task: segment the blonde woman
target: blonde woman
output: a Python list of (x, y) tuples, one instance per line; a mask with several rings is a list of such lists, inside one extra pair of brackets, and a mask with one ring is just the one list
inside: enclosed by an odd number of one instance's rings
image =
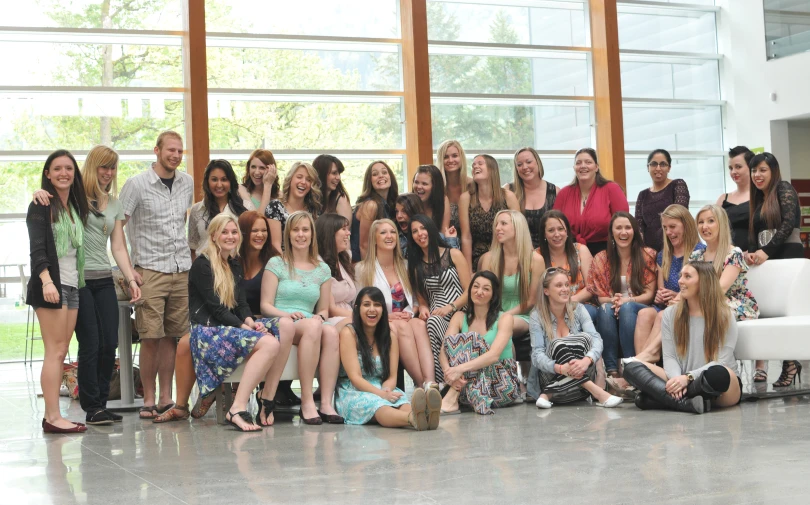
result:
[(527, 222), (523, 214), (515, 210), (503, 210), (496, 214), (494, 222), (494, 232), (490, 250), (481, 257), (479, 270), (490, 270), (501, 280), (501, 299), (504, 312), (514, 316), (513, 329), (513, 340), (516, 350), (516, 358), (520, 363), (524, 384), (527, 378), (530, 364), (531, 346), (529, 336), (529, 315), (535, 303), (535, 298), (542, 274), (545, 269), (545, 262), (540, 254), (533, 251)]
[[(78, 377), (80, 405), (86, 413), (86, 423), (93, 425), (108, 425), (122, 420), (121, 416), (106, 409), (110, 383), (115, 364), (119, 320), (116, 293), (107, 248), (109, 241), (113, 256), (130, 290), (132, 304), (140, 300), (140, 289), (134, 278), (123, 229), (125, 218), (122, 206), (117, 197), (117, 173), (119, 157), (115, 150), (99, 144), (90, 150), (82, 168), (82, 179), (89, 208), (84, 234), (85, 261), (84, 268), (85, 285), (79, 289), (79, 307), (76, 324), (76, 336), (79, 344), (78, 355), (79, 368)], [(37, 190), (34, 195), (35, 200), (43, 205), (49, 205), (51, 195), (46, 190)]]
[(468, 182), (468, 175), (467, 158), (464, 150), (459, 141), (450, 139), (445, 141), (438, 147), (436, 155), (436, 161), (442, 173), (445, 183), (445, 193), (449, 201), (450, 207), (450, 226), (455, 228), (459, 234), (463, 231), (460, 227), (459, 206), (460, 199), (463, 193), (469, 189)]
[[(243, 361), (247, 361), (233, 404), (226, 415), (227, 422), (240, 431), (259, 431), (270, 413), (260, 408), (259, 417), (266, 416), (257, 424), (248, 410), (249, 396), (263, 379), (266, 383), (277, 382), (284, 367), (289, 350), (291, 323), (288, 318), (283, 324), (287, 335), (286, 343), (280, 343), (281, 322), (279, 318), (254, 320), (243, 289), (240, 284), (243, 274), (238, 252), (242, 237), (235, 216), (223, 213), (214, 217), (208, 227), (208, 240), (200, 255), (193, 263), (189, 276), (189, 308), (191, 324), (190, 348), (201, 398), (209, 397)], [(185, 417), (189, 416), (187, 407), (175, 405), (171, 411), (185, 411)]]
[(741, 399), (741, 386), (734, 351), (737, 341), (737, 322), (728, 306), (713, 263), (696, 261), (684, 266), (679, 280), (681, 301), (665, 310), (662, 328), (662, 341), (664, 369), (652, 364), (639, 361), (629, 363), (625, 366), (624, 379), (641, 391), (635, 398), (635, 405), (642, 410), (663, 409), (700, 414), (712, 407), (726, 407), (737, 405)]
[(265, 216), (270, 219), (270, 233), (273, 247), (277, 250), (282, 250), (282, 235), (285, 229), (286, 222), (290, 214), (297, 211), (305, 211), (310, 213), (313, 219), (317, 219), (322, 211), (322, 202), (321, 183), (317, 172), (311, 164), (303, 162), (294, 162), (283, 182), (281, 199), (271, 200), (264, 210)]
[(485, 154), (474, 157), (472, 171), (472, 183), (468, 191), (461, 195), (459, 203), (459, 217), (461, 222), (462, 232), (461, 237), (463, 254), (472, 271), (477, 271), (478, 262), (480, 258), (489, 248), (492, 242), (494, 216), (503, 209), (518, 210), (518, 203), (514, 195), (511, 191), (501, 188), (498, 163), (494, 158)]
[(377, 286), (385, 297), (390, 327), (398, 339), (400, 355), (405, 369), (417, 385), (425, 384), (429, 385), (435, 382), (434, 357), (427, 331), (426, 320), (429, 312), (422, 311), (421, 317), (416, 316), (418, 301), (410, 284), (406, 263), (401, 253), (396, 225), (389, 219), (381, 219), (373, 222), (370, 229), (367, 254), (356, 269), (356, 282), (358, 287)]
[(533, 248), (537, 249), (542, 246), (543, 238), (543, 229), (539, 222), (548, 210), (553, 209), (557, 194), (557, 187), (544, 179), (544, 167), (537, 151), (530, 147), (523, 147), (516, 152), (513, 159), (514, 169), (514, 182), (507, 185), (507, 188), (513, 191), (519, 204), (519, 210), (525, 215), (531, 234)]
[[(325, 323), (329, 316), (332, 277), (330, 267), (319, 259), (314, 219), (309, 212), (298, 211), (289, 215), (283, 235), (283, 253), (268, 260), (262, 283), (261, 306), (262, 314), (268, 317), (291, 317), (295, 325), (294, 345), (298, 346), (298, 364), (301, 388), (301, 404), (299, 415), (305, 424), (318, 425), (325, 421), (331, 424), (343, 424), (343, 418), (338, 415), (331, 404), (340, 364), (338, 334), (334, 326)], [(316, 408), (312, 388), (316, 368), (319, 368), (319, 383), (322, 401), (320, 411)]]
[(529, 383), (529, 394), (537, 399), (536, 404), (538, 408), (547, 409), (552, 407), (551, 398), (557, 403), (569, 403), (592, 396), (600, 407), (613, 408), (622, 403), (622, 399), (611, 395), (596, 384), (596, 362), (600, 359), (603, 346), (602, 341), (587, 311), (582, 304), (572, 301), (568, 272), (556, 266), (543, 272), (537, 298), (537, 305), (531, 314), (530, 327), (532, 350), (532, 370)]

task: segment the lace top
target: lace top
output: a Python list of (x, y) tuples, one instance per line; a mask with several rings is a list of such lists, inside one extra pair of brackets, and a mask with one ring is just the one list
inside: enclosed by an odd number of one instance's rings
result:
[(313, 315), (316, 305), (320, 298), (320, 288), (322, 284), (331, 278), (331, 269), (323, 262), (319, 262), (318, 266), (310, 271), (295, 269), (294, 276), (290, 276), (289, 270), (281, 256), (275, 256), (268, 261), (265, 269), (275, 274), (279, 281), (273, 305), (281, 311), (290, 312), (303, 312), (308, 318)]
[(785, 181), (780, 181), (776, 186), (781, 218), (780, 223), (768, 244), (762, 247), (759, 246), (758, 237), (759, 233), (769, 228), (765, 220), (761, 215), (761, 204), (756, 209), (754, 215), (754, 235), (749, 237), (749, 253), (761, 249), (772, 259), (782, 259), (792, 257), (802, 257), (802, 247), (793, 248), (800, 255), (786, 254), (785, 248), (795, 229), (800, 227), (800, 214), (798, 194), (790, 183)]
[[(553, 208), (557, 195), (557, 187), (550, 182), (546, 181), (547, 186), (544, 206), (539, 209), (523, 209), (523, 213), (527, 221), (529, 227), (533, 248), (539, 248), (543, 237), (543, 230), (540, 229), (540, 222), (546, 211)], [(508, 188), (514, 192), (514, 183), (509, 183)]]
[[(737, 321), (752, 319), (757, 319), (759, 315), (758, 304), (752, 292), (748, 289), (746, 272), (748, 271), (748, 265), (745, 263), (742, 252), (739, 247), (733, 247), (726, 257), (724, 263), (724, 269), (730, 265), (740, 268), (740, 271), (737, 277), (726, 293), (727, 302), (733, 311)], [(705, 248), (693, 252), (690, 257), (690, 261), (704, 261), (705, 252)]]
[(658, 251), (663, 250), (663, 231), (661, 221), (661, 214), (669, 205), (678, 204), (688, 208), (690, 200), (690, 195), (686, 182), (682, 179), (675, 179), (662, 190), (653, 193), (649, 188), (639, 192), (635, 206), (635, 215), (646, 246)]
[(493, 222), (496, 214), (502, 210), (507, 209), (504, 190), (500, 190), (501, 192), (502, 203), (498, 205), (493, 201), (488, 211), (485, 211), (481, 205), (472, 206), (472, 201), (469, 208), (469, 219), (470, 233), (472, 240), (472, 267), (474, 272), (477, 271), (478, 263), (479, 258), (490, 249), (493, 236)]

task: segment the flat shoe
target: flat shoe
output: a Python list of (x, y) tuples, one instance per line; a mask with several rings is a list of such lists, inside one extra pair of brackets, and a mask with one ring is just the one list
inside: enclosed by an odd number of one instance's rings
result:
[(460, 409), (456, 409), (451, 411), (446, 411), (448, 410), (441, 409), (441, 414), (445, 416), (459, 415), (461, 413)]
[(321, 425), (324, 423), (323, 422), (320, 416), (312, 418), (306, 418), (303, 416), (302, 409), (299, 408), (299, 410), (298, 415), (303, 423), (307, 425)]
[(537, 408), (544, 409), (548, 409), (552, 408), (553, 404), (553, 403), (546, 399), (542, 398), (538, 398), (535, 404)]
[(60, 428), (49, 423), (43, 418), (42, 423), (42, 428), (44, 433), (57, 434), (83, 433), (87, 431), (87, 427), (82, 423), (74, 423), (73, 422), (74, 426), (70, 428)]
[(428, 420), (426, 415), (427, 403), (427, 399), (425, 391), (421, 388), (415, 389), (411, 399), (412, 414), (411, 417), (411, 425), (418, 431), (426, 431), (428, 428)]
[(442, 398), (438, 388), (431, 387), (427, 391), (426, 398), (428, 426), (428, 430), (435, 430), (438, 428), (440, 420)]
[(623, 398), (611, 395), (606, 401), (601, 403), (599, 402), (595, 402), (596, 406), (607, 408), (612, 408), (616, 407), (623, 402)]
[(331, 424), (345, 424), (344, 418), (338, 415), (325, 414), (318, 411), (320, 417), (322, 421)]

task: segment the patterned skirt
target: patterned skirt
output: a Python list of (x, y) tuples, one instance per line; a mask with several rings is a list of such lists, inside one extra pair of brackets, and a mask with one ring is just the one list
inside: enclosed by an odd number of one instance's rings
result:
[[(192, 324), (191, 329), (190, 344), (197, 382), (201, 396), (206, 396), (215, 391), (230, 374), (249, 356), (257, 342), (265, 333), (228, 326), (208, 326)], [(278, 318), (267, 318), (255, 320), (264, 324), (268, 331), (279, 340)]]
[[(577, 379), (559, 374), (544, 372), (539, 373), (540, 390), (542, 394), (553, 395), (553, 402), (560, 404), (574, 402), (588, 397), (590, 393), (582, 387), (583, 383), (596, 379), (596, 367), (592, 364), (583, 376)], [(576, 334), (565, 337), (554, 339), (546, 349), (547, 354), (558, 364), (562, 365), (576, 359), (583, 359), (590, 350), (592, 344), (590, 335), (585, 334)]]
[[(517, 365), (515, 359), (505, 359), (496, 362), (484, 368), (474, 371), (465, 373), (464, 378), (468, 381), (460, 395), (460, 402), (471, 405), (478, 414), (493, 414), (492, 408), (504, 407), (518, 400), (520, 396), (518, 385)], [(446, 336), (444, 343), (450, 366), (456, 366), (473, 360), (491, 350), (489, 344), (476, 332), (469, 332)]]

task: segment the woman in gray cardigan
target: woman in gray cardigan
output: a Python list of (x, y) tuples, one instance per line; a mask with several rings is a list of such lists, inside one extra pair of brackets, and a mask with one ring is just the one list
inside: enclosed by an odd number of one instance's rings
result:
[(664, 365), (663, 369), (653, 364), (636, 361), (626, 364), (623, 377), (640, 391), (634, 403), (641, 409), (666, 409), (701, 414), (713, 407), (726, 407), (737, 405), (741, 398), (741, 383), (734, 354), (737, 338), (736, 320), (728, 306), (712, 263), (697, 261), (684, 265), (679, 279), (681, 302), (665, 309), (662, 322), (662, 348)]

